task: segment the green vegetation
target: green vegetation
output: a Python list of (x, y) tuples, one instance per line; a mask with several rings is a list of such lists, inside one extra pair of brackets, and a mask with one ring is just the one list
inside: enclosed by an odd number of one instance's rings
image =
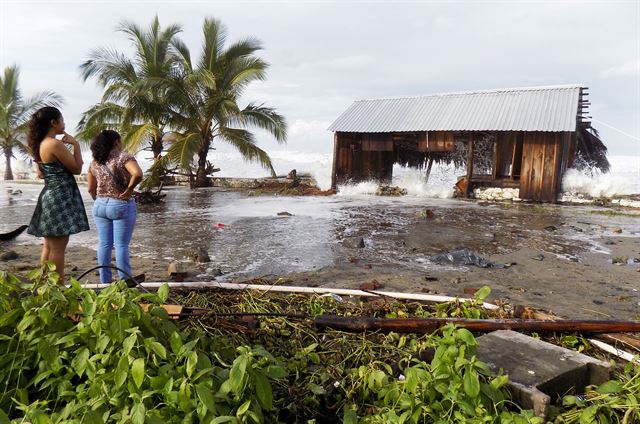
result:
[[(529, 411), (522, 411), (508, 399), (506, 375), (494, 375), (474, 354), (478, 342), (468, 330), (447, 326), (442, 332), (418, 336), (389, 333), (352, 334), (333, 330), (317, 332), (309, 319), (321, 314), (352, 316), (408, 317), (453, 316), (478, 318), (504, 316), (505, 310), (487, 311), (479, 307), (490, 289), (479, 289), (474, 303), (453, 303), (435, 308), (416, 302), (403, 302), (387, 298), (364, 301), (343, 301), (329, 297), (295, 295), (273, 296), (268, 293), (205, 290), (173, 293), (174, 299), (185, 306), (212, 309), (210, 314), (179, 321), (171, 319), (159, 304), (170, 302), (167, 285), (152, 294), (126, 288), (122, 283), (113, 285), (98, 293), (80, 287), (75, 280), (68, 289), (58, 285), (58, 276), (49, 269), (31, 272), (28, 284), (11, 275), (0, 273), (0, 366), (0, 423), (296, 423), (543, 423)], [(569, 395), (554, 413), (558, 423), (636, 422), (640, 391), (640, 367), (628, 365), (617, 379), (589, 390), (584, 399)], [(559, 339), (564, 346), (587, 347), (581, 339), (567, 334)], [(238, 312), (269, 313), (261, 316), (236, 316)]]
[(595, 214), (607, 216), (622, 216), (636, 218), (640, 218), (640, 214), (638, 213), (630, 213), (617, 210), (594, 210), (590, 211), (591, 214)]
[(4, 76), (0, 75), (0, 145), (5, 161), (4, 180), (13, 180), (13, 174), (10, 160), (14, 157), (14, 149), (19, 151), (26, 157), (30, 157), (30, 152), (26, 143), (27, 123), (31, 115), (38, 109), (45, 106), (53, 106), (58, 107), (62, 102), (62, 98), (54, 92), (47, 92), (37, 93), (31, 97), (24, 97), (19, 87), (19, 68), (15, 65), (4, 68)]

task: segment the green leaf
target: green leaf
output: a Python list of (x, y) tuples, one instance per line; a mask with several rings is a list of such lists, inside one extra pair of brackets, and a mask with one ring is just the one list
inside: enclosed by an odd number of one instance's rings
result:
[(169, 293), (169, 287), (167, 283), (163, 283), (158, 289), (157, 293), (160, 303), (164, 303), (168, 299)]
[(178, 355), (183, 345), (181, 336), (180, 335), (177, 331), (175, 331), (171, 334), (170, 339), (170, 344), (172, 351), (174, 355)]
[(90, 353), (88, 349), (85, 347), (79, 350), (79, 352), (76, 356), (72, 361), (71, 365), (74, 370), (78, 376), (82, 376), (86, 368)]
[(601, 385), (596, 389), (597, 392), (603, 394), (614, 393), (618, 393), (623, 390), (623, 386), (622, 386), (621, 382), (612, 380), (608, 381)]
[(137, 334), (135, 333), (129, 336), (124, 340), (123, 345), (123, 350), (124, 354), (129, 354), (131, 351), (137, 340)]
[(227, 416), (219, 416), (221, 417), (216, 417), (212, 422), (212, 424), (220, 424), (234, 421), (235, 419), (235, 417)]
[(187, 376), (191, 377), (196, 368), (197, 364), (198, 357), (197, 352), (194, 351), (189, 354), (187, 361), (186, 370)]
[(491, 292), (491, 288), (488, 286), (484, 286), (478, 290), (474, 295), (474, 298), (480, 301), (484, 301), (489, 295)]
[(115, 376), (115, 380), (116, 388), (118, 388), (124, 384), (128, 376), (129, 372), (129, 363), (127, 354), (122, 354), (119, 360), (116, 371)]
[(4, 411), (0, 408), (0, 424), (10, 424), (10, 421), (8, 417)]
[(246, 413), (249, 408), (251, 404), (251, 400), (247, 400), (239, 407), (236, 413), (237, 416), (241, 416)]
[(157, 342), (152, 342), (150, 346), (152, 351), (163, 360), (166, 360), (166, 351), (165, 347), (161, 344)]
[(144, 424), (146, 412), (146, 408), (142, 402), (136, 402), (131, 410), (131, 422), (134, 424)]
[(144, 376), (145, 362), (143, 358), (138, 358), (133, 361), (131, 368), (131, 373), (135, 384), (139, 389), (144, 381)]
[(196, 392), (199, 399), (211, 413), (215, 414), (217, 409), (215, 403), (213, 395), (211, 389), (207, 387), (205, 383), (201, 383), (195, 386)]
[(472, 398), (478, 397), (480, 390), (479, 376), (475, 370), (471, 368), (467, 368), (466, 372), (464, 373), (463, 380), (463, 387), (466, 394)]
[(344, 411), (343, 424), (357, 424), (358, 420), (358, 416), (354, 410), (350, 408), (345, 406)]
[(255, 385), (255, 389), (258, 400), (262, 408), (266, 410), (271, 410), (273, 406), (273, 395), (272, 388), (266, 376), (261, 372), (256, 372), (254, 375)]

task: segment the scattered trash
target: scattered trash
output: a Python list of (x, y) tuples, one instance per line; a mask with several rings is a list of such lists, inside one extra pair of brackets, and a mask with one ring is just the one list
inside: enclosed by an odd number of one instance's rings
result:
[(612, 258), (612, 264), (617, 265), (626, 265), (628, 262), (628, 258), (623, 256), (618, 256), (620, 257), (616, 257)]
[(438, 255), (431, 256), (430, 259), (433, 262), (438, 264), (449, 263), (456, 265), (474, 265), (481, 268), (493, 268), (500, 269), (505, 268), (505, 265), (493, 263), (475, 254), (467, 249), (463, 249)]
[(424, 219), (432, 219), (436, 216), (435, 215), (433, 211), (429, 209), (426, 209), (416, 213), (417, 217)]
[(463, 289), (463, 293), (466, 294), (473, 295), (480, 289), (476, 287), (466, 287), (464, 288)]
[(334, 293), (326, 293), (320, 296), (321, 297), (331, 297), (334, 301), (339, 302), (343, 302), (343, 298), (340, 296)]
[(361, 237), (345, 237), (342, 242), (343, 246), (347, 247), (348, 248), (363, 248), (365, 247), (365, 243), (363, 238)]
[(294, 215), (286, 211), (282, 211), (284, 212), (279, 212), (278, 211), (277, 216), (281, 216), (290, 217)]
[(227, 227), (227, 225), (222, 223), (216, 223), (215, 225), (214, 223), (214, 228), (223, 228)]

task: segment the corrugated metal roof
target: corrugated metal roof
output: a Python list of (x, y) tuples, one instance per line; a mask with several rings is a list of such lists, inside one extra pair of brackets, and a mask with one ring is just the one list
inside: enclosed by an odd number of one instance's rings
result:
[(575, 131), (581, 85), (529, 87), (438, 94), (416, 97), (357, 100), (328, 128), (332, 131), (350, 132), (450, 131)]

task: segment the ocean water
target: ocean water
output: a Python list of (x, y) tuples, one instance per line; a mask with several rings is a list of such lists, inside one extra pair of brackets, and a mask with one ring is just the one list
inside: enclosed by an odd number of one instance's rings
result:
[[(192, 190), (182, 187), (168, 188), (166, 201), (163, 205), (141, 206), (131, 248), (133, 254), (165, 261), (184, 258), (191, 250), (202, 247), (207, 250), (215, 266), (220, 266), (228, 278), (255, 276), (312, 270), (341, 263), (356, 253), (369, 263), (397, 265), (420, 271), (434, 267), (425, 256), (405, 252), (393, 243), (394, 235), (403, 234), (420, 213), (427, 208), (452, 216), (463, 215), (478, 222), (496, 222), (497, 216), (526, 223), (530, 218), (527, 205), (502, 211), (497, 207), (481, 207), (476, 203), (451, 198), (456, 177), (464, 174), (465, 170), (444, 166), (434, 166), (429, 181), (425, 182), (424, 171), (395, 167), (393, 184), (405, 188), (409, 194), (401, 197), (382, 197), (374, 195), (377, 185), (371, 182), (340, 186), (337, 196), (319, 197), (291, 197), (269, 196), (252, 197), (240, 192), (223, 192), (213, 189)], [(640, 158), (612, 156), (612, 172), (604, 175), (569, 172), (563, 183), (566, 190), (601, 196), (640, 194)], [(0, 182), (0, 232), (7, 232), (29, 222), (42, 187), (42, 183)], [(322, 188), (330, 187), (330, 155), (286, 152), (272, 152), (276, 173), (285, 174), (292, 169), (313, 174)], [(244, 163), (237, 154), (224, 153), (213, 162), (222, 167), (221, 176), (256, 177), (269, 175), (257, 165)], [(580, 214), (589, 222), (604, 218), (589, 213), (590, 207), (549, 206), (549, 211), (561, 221), (571, 219)], [(636, 219), (617, 217), (615, 225), (625, 229), (624, 234), (640, 238)], [(95, 250), (97, 239), (95, 230), (75, 235), (72, 242)], [(367, 246), (355, 253), (342, 245), (343, 237), (363, 237)], [(24, 233), (11, 243), (36, 245), (40, 240)], [(595, 239), (580, 241), (592, 245), (592, 250), (607, 253), (606, 246), (602, 246)], [(93, 202), (86, 192), (86, 186), (80, 186), (86, 209), (90, 213)], [(286, 211), (294, 216), (282, 217), (277, 214)], [(612, 218), (607, 218), (607, 225), (612, 225)], [(89, 216), (91, 229), (95, 227)]]

